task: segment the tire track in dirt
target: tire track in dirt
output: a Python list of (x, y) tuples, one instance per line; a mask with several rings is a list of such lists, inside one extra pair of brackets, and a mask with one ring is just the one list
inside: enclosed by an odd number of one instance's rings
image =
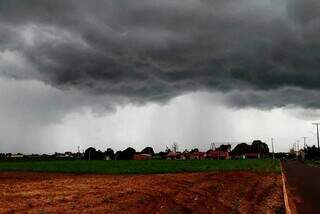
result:
[(107, 213), (157, 213), (161, 214), (176, 213), (249, 213), (250, 209), (272, 213), (283, 205), (282, 194), (281, 176), (277, 174), (262, 174), (250, 172), (197, 173), (164, 174), (152, 175), (81, 175), (13, 172), (5, 173), (0, 173), (1, 180), (0, 187), (4, 192), (0, 195), (0, 214), (11, 210), (17, 213)]

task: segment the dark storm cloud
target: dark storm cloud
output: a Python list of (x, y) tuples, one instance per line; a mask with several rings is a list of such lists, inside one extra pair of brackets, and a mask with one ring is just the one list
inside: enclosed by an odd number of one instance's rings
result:
[(262, 91), (263, 90), (257, 91), (250, 90), (240, 91), (234, 91), (227, 93), (223, 100), (229, 105), (242, 108), (249, 107), (257, 107), (263, 109), (271, 109), (275, 107), (279, 107), (279, 108), (288, 106), (295, 107), (296, 105), (300, 106), (308, 107), (308, 110), (320, 109), (320, 104), (318, 100), (320, 99), (320, 95), (319, 91), (315, 90), (304, 90), (300, 88), (281, 88), (281, 89)]
[[(316, 94), (320, 88), (320, 3), (316, 0), (260, 0), (211, 0), (113, 0), (108, 1), (60, 0), (55, 1), (43, 0), (1, 0), (0, 5), (0, 73), (18, 78), (38, 79), (61, 89), (68, 89), (72, 88), (95, 94), (104, 94), (127, 97), (138, 101), (165, 100), (173, 96), (190, 91), (205, 90), (235, 91), (238, 96), (230, 103), (237, 106), (256, 105), (276, 106), (291, 104), (309, 107), (320, 107), (320, 101), (306, 102), (304, 97), (311, 93)], [(267, 94), (273, 98), (263, 102), (259, 102), (261, 94)], [(258, 90), (254, 96), (247, 91)]]

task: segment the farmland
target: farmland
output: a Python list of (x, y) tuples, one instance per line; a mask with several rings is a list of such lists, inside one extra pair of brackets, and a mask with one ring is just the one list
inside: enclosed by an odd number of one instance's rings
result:
[(200, 172), (223, 171), (244, 171), (267, 172), (274, 172), (279, 173), (280, 169), (279, 162), (269, 159), (253, 159), (251, 160), (172, 160), (157, 160), (135, 161), (130, 160), (126, 161), (97, 161), (75, 160), (61, 160), (41, 161), (37, 160), (29, 161), (24, 160), (12, 161), (0, 161), (0, 171), (28, 171), (47, 172), (70, 173), (84, 173), (107, 174), (144, 174), (167, 173), (190, 172)]
[(139, 214), (150, 213), (237, 213), (283, 213), (283, 201), (281, 175), (273, 173), (268, 173), (240, 172), (219, 172), (155, 174), (143, 175), (115, 175), (67, 174), (28, 172), (0, 172), (0, 186), (1, 190), (0, 199), (0, 213), (135, 213)]
[(281, 177), (278, 161), (263, 159), (259, 160), (187, 160), (183, 161), (165, 160), (131, 161), (96, 161), (74, 160), (52, 160), (42, 161), (36, 160), (0, 161), (0, 186), (2, 190), (0, 196), (0, 213), (165, 213), (258, 213), (264, 212), (273, 213), (284, 213)]

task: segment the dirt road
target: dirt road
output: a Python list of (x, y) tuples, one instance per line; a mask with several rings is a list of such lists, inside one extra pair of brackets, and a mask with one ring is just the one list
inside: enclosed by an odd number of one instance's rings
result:
[(77, 175), (59, 174), (15, 172), (0, 172), (0, 213), (117, 213), (241, 213), (281, 213), (283, 206), (281, 175), (275, 174), (259, 174), (251, 172), (202, 173), (161, 174), (157, 175), (127, 175), (123, 176), (99, 175)]
[(298, 161), (288, 161), (283, 164), (284, 171), (288, 182), (287, 187), (289, 191), (289, 196), (293, 201), (296, 207), (298, 213), (308, 213), (312, 214), (316, 213), (320, 213), (320, 203), (319, 199), (320, 193), (320, 168), (314, 167), (309, 166)]

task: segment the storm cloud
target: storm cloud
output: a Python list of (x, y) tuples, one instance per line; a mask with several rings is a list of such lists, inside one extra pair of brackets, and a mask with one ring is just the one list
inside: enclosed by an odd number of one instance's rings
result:
[(295, 105), (310, 108), (319, 108), (320, 72), (320, 2), (316, 0), (212, 0), (111, 0), (107, 1), (97, 0), (88, 1), (82, 0), (31, 0), (27, 1), (15, 0), (0, 0), (0, 75), (21, 80), (38, 80), (64, 91), (77, 90), (90, 95), (122, 97), (132, 102), (164, 101), (181, 94), (193, 91), (218, 91), (226, 93), (228, 105), (239, 107), (253, 106), (259, 108), (269, 108)]

